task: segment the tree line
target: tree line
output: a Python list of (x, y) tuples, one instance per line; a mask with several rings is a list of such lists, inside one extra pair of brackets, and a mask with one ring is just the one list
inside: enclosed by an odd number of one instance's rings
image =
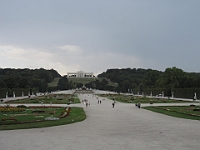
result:
[(97, 76), (100, 78), (106, 78), (112, 81), (112, 82), (116, 82), (118, 85), (115, 89), (116, 92), (129, 92), (134, 90), (137, 91), (141, 92), (146, 90), (147, 89), (157, 89), (155, 88), (165, 89), (167, 95), (171, 97), (173, 89), (186, 88), (200, 88), (200, 73), (190, 72), (192, 73), (186, 72), (185, 72), (181, 69), (174, 67), (170, 68), (166, 68), (164, 72), (156, 70), (150, 69), (144, 69), (140, 68), (136, 69), (137, 68), (130, 69), (132, 68), (118, 69), (109, 69), (105, 72), (102, 73)]
[[(136, 92), (148, 94), (153, 90), (158, 93), (162, 90), (164, 90), (166, 95), (171, 96), (173, 91), (184, 94), (194, 92), (198, 88), (200, 89), (200, 78), (200, 73), (190, 72), (185, 72), (181, 69), (174, 67), (171, 68), (166, 68), (165, 71), (161, 71), (150, 69), (135, 68), (131, 69), (132, 68), (116, 69), (109, 69), (105, 72), (99, 74), (97, 78), (93, 81), (84, 85), (88, 88), (104, 90), (119, 92), (127, 93), (128, 92), (136, 93)], [(65, 90), (79, 88), (83, 87), (83, 84), (70, 81), (69, 82), (67, 76), (61, 76), (57, 71), (52, 69), (48, 70), (42, 68), (38, 69), (27, 69), (29, 68), (21, 69), (16, 69), (6, 68), (4, 69), (0, 68), (0, 88), (2, 92), (9, 91), (12, 93), (13, 89), (31, 89), (38, 89), (38, 92), (50, 92), (58, 90)], [(48, 83), (52, 82), (54, 78), (60, 78), (57, 86), (53, 87), (48, 87)], [(182, 92), (178, 89), (184, 89), (184, 92)], [(116, 83), (113, 85), (111, 85), (110, 82)], [(200, 91), (199, 89), (199, 95)]]
[(0, 88), (5, 89), (11, 90), (12, 92), (12, 89), (21, 89), (19, 88), (26, 89), (30, 89), (37, 88), (38, 90), (38, 92), (46, 92), (48, 87), (48, 83), (52, 81), (53, 79), (57, 77), (61, 77), (61, 75), (56, 71), (52, 69), (51, 70), (47, 70), (42, 68), (38, 69), (27, 69), (29, 68), (22, 69), (18, 69), (6, 68), (4, 69), (0, 68)]
[(101, 79), (101, 80), (97, 78), (95, 78), (95, 80), (91, 82), (85, 84), (76, 82), (69, 81), (67, 77), (65, 76), (64, 76), (60, 78), (58, 82), (58, 85), (54, 87), (50, 87), (48, 88), (48, 92), (59, 90), (63, 90), (76, 89), (78, 88), (79, 89), (83, 87), (84, 86), (89, 89), (98, 89), (103, 90), (114, 91), (116, 86), (114, 86), (110, 85), (107, 79)]

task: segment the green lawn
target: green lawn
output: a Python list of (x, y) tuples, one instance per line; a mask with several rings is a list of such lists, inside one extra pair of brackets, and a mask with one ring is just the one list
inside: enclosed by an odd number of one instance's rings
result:
[(8, 101), (7, 103), (13, 104), (14, 103), (18, 104), (23, 103), (28, 103), (26, 104), (32, 103), (39, 104), (37, 103), (46, 104), (51, 104), (49, 103), (56, 104), (66, 104), (71, 101), (71, 102), (76, 103), (80, 103), (80, 102), (79, 98), (75, 95), (67, 94), (48, 94), (50, 95), (45, 95), (37, 97), (33, 97), (29, 98), (21, 99), (13, 101)]
[(137, 102), (144, 103), (151, 103), (149, 102), (156, 103), (179, 103), (190, 102), (188, 101), (184, 101), (178, 100), (168, 99), (158, 98), (154, 98), (142, 97), (129, 95), (117, 94), (99, 94), (98, 96), (104, 97), (108, 98), (112, 100), (114, 99), (119, 102), (128, 103), (139, 103)]
[(69, 83), (70, 81), (84, 84), (94, 81), (95, 81), (95, 78), (68, 78)]
[[(83, 108), (79, 108), (73, 107), (70, 111), (68, 116), (58, 119), (60, 120), (50, 121), (45, 121), (44, 122), (45, 118), (52, 116), (53, 117), (58, 117), (64, 112), (64, 108), (25, 108), (25, 111), (21, 112), (0, 112), (0, 130), (7, 130), (22, 129), (35, 128), (39, 128), (46, 127), (63, 125), (77, 122), (82, 121), (86, 119), (86, 116), (84, 111)], [(13, 117), (18, 120), (17, 121), (11, 120), (2, 121), (2, 119), (9, 118), (13, 118)], [(43, 122), (25, 123), (21, 123), (24, 122), (28, 122), (28, 121), (32, 122), (35, 120), (40, 120)], [(33, 110), (37, 110), (39, 109), (44, 111), (46, 112), (33, 112)]]
[(58, 86), (58, 82), (60, 78), (61, 77), (56, 77), (58, 78), (54, 78), (54, 80), (52, 82), (48, 83), (48, 87), (54, 87)]
[[(74, 82), (78, 83), (82, 83), (84, 86), (84, 84), (92, 82), (98, 80), (99, 80), (101, 83), (103, 79), (106, 79), (104, 78), (68, 78), (68, 80)], [(115, 86), (116, 88), (117, 84), (110, 81), (111, 80), (106, 80), (108, 81), (108, 85), (113, 86)]]
[(176, 117), (183, 118), (187, 119), (200, 120), (200, 110), (199, 112), (200, 106), (161, 106), (157, 107), (155, 106), (151, 106), (149, 107), (142, 107), (145, 109), (156, 112), (171, 116)]

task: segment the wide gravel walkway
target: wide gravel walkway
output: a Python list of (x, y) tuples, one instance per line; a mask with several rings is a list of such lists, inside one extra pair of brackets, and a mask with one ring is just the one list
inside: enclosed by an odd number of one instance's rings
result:
[(116, 103), (115, 108), (112, 108), (112, 101), (107, 99), (99, 98), (101, 100), (101, 104), (97, 104), (97, 98), (91, 94), (81, 94), (79, 96), (80, 100), (87, 99), (91, 104), (89, 108), (86, 108), (84, 104), (78, 104), (78, 106), (84, 107), (87, 117), (85, 121), (73, 124), (44, 128), (28, 129), (4, 131), (0, 131), (0, 150), (196, 150), (200, 149), (200, 123), (199, 121), (176, 118), (156, 113), (143, 109), (139, 109), (134, 106), (134, 104), (128, 104)]

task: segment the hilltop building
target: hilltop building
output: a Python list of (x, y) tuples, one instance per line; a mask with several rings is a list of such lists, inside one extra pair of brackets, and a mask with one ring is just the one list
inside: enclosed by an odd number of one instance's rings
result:
[(94, 78), (95, 77), (92, 72), (87, 72), (79, 71), (77, 72), (71, 72), (67, 73), (67, 77), (70, 78)]

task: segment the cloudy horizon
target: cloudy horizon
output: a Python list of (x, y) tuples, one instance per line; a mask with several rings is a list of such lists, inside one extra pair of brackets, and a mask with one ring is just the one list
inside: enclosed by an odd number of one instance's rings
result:
[(199, 40), (200, 38), (200, 11), (199, 9), (200, 1), (196, 0), (191, 1), (185, 0), (170, 0), (166, 1), (154, 0), (126, 0), (122, 1), (116, 0), (103, 0), (71, 1), (61, 0), (57, 1), (49, 0), (38, 1), (40, 0), (30, 1), (23, 0), (17, 1), (5, 0), (1, 0), (0, 13), (0, 18), (1, 22), (0, 27), (0, 68), (29, 68), (33, 69), (37, 68), (54, 69), (63, 76), (70, 72), (76, 72), (80, 70), (87, 72), (92, 72), (96, 75), (112, 68), (142, 68), (147, 69), (149, 68), (162, 71), (169, 67), (176, 67), (188, 72), (200, 72), (198, 61), (200, 54), (199, 48), (200, 44)]

